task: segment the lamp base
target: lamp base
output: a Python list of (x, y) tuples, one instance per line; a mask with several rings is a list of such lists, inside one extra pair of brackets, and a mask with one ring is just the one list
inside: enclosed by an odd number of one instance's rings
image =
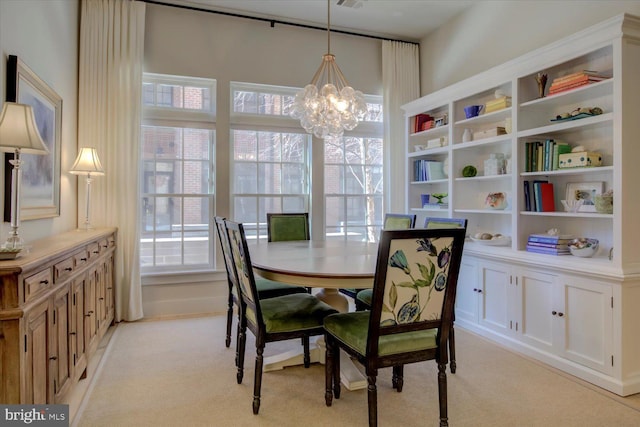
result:
[(22, 249), (24, 245), (24, 243), (22, 239), (16, 234), (14, 235), (10, 235), (3, 246), (3, 248), (10, 249)]

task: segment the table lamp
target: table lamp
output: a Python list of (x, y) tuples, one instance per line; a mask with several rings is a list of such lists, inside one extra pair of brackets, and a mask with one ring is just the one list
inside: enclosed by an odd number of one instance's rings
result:
[(94, 148), (82, 147), (70, 171), (70, 173), (78, 175), (86, 175), (86, 205), (84, 229), (89, 230), (93, 228), (90, 223), (90, 196), (92, 176), (100, 176), (104, 175), (104, 171), (97, 154), (97, 150)]
[(39, 133), (31, 106), (12, 102), (5, 102), (0, 113), (0, 151), (14, 153), (14, 159), (9, 161), (13, 166), (11, 177), (12, 182), (11, 193), (11, 230), (4, 247), (10, 249), (21, 249), (23, 242), (18, 233), (20, 209), (20, 194), (21, 172), (20, 168), (22, 161), (20, 157), (21, 153), (44, 155), (49, 152)]

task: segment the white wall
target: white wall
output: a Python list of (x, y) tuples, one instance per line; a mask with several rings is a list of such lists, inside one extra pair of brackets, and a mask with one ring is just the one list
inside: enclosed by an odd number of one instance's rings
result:
[(525, 0), (519, 1), (483, 1), (459, 15), (421, 41), (421, 96), (425, 95), (503, 63), (621, 13), (626, 12), (640, 16), (640, 1), (573, 1)]
[[(7, 55), (16, 55), (63, 98), (61, 142), (62, 146), (61, 161), (60, 216), (49, 219), (34, 220), (22, 222), (19, 233), (27, 244), (40, 238), (77, 228), (77, 178), (67, 172), (75, 158), (77, 150), (77, 113), (79, 2), (75, 0), (0, 0), (0, 50), (2, 54), (0, 61), (0, 100), (5, 100), (6, 69)], [(9, 223), (2, 223), (0, 234), (0, 243), (4, 242), (9, 232)], [(0, 164), (0, 177), (4, 175), (4, 160)], [(3, 207), (3, 197), (0, 197), (0, 212)]]
[[(307, 85), (318, 68), (327, 49), (327, 32), (278, 24), (271, 28), (270, 23), (147, 3), (145, 27), (145, 72), (212, 78), (217, 80), (216, 163), (216, 215), (228, 216), (230, 177), (229, 159), (230, 155), (229, 145), (230, 81), (301, 87)], [(222, 273), (205, 278), (189, 275), (188, 283), (174, 284), (184, 277), (158, 283), (154, 278), (145, 278), (143, 289), (143, 307), (146, 318), (208, 312), (222, 312), (226, 309), (227, 291), (226, 276)], [(368, 94), (382, 95), (381, 40), (335, 34), (331, 34), (331, 50), (351, 86)], [(224, 268), (220, 260), (219, 269)]]

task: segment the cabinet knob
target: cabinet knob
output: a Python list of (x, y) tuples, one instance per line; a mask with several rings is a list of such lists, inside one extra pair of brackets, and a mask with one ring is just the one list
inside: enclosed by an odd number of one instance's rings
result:
[(473, 288), (474, 293), (475, 292), (478, 292), (478, 289), (477, 288)]
[(552, 311), (552, 315), (554, 315), (554, 316), (558, 313), (555, 311), (556, 310)]
[(558, 314), (559, 317), (563, 317), (564, 313), (560, 312)]
[(483, 292), (482, 289), (478, 289), (477, 291), (478, 293), (482, 293)]

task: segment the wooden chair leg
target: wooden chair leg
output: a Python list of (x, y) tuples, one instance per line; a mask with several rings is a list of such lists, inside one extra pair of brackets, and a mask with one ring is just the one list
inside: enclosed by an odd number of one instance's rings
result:
[(260, 346), (256, 348), (256, 356), (254, 378), (254, 384), (253, 409), (253, 413), (258, 414), (260, 406), (261, 382), (262, 378), (263, 364), (263, 358), (264, 346)]
[(309, 369), (310, 365), (310, 346), (309, 342), (310, 340), (309, 336), (305, 336), (304, 338), (303, 336), (304, 359), (304, 367)]
[(375, 373), (367, 376), (368, 388), (367, 386), (368, 396), (368, 402), (369, 424), (370, 427), (377, 427), (377, 392), (376, 379), (377, 373)]
[(340, 360), (340, 349), (337, 343), (334, 347), (334, 355), (333, 360), (334, 358), (333, 381), (333, 391), (335, 399), (339, 399), (341, 394), (341, 386), (340, 371), (341, 367)]
[(231, 341), (232, 322), (233, 316), (233, 297), (231, 293), (229, 293), (228, 309), (227, 313), (226, 336), (225, 345), (227, 348), (230, 347)]
[(246, 324), (242, 324), (245, 323), (241, 321), (238, 327), (237, 352), (237, 383), (241, 384), (243, 379), (244, 361), (246, 342)]
[(397, 390), (397, 392), (401, 392), (403, 388), (403, 371), (404, 365), (397, 365), (392, 367), (393, 370), (392, 383), (393, 388)]
[(450, 358), (450, 370), (452, 374), (456, 373), (457, 364), (456, 366), (455, 347), (455, 338), (453, 325), (451, 326), (448, 344), (449, 348)]
[(444, 427), (448, 426), (447, 399), (447, 391), (446, 368), (446, 364), (444, 363), (438, 362), (438, 382), (439, 400), (440, 422), (440, 426)]
[(325, 355), (326, 358), (325, 363), (325, 400), (326, 406), (332, 406), (333, 394), (333, 387), (334, 367), (335, 359), (334, 355), (335, 347), (333, 344), (332, 340), (325, 335), (326, 350)]

